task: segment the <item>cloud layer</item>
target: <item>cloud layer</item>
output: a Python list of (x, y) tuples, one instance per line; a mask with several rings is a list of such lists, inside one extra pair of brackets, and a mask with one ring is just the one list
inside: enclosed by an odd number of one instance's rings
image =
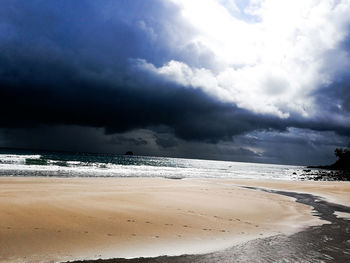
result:
[[(225, 148), (225, 160), (229, 155), (250, 156), (254, 160), (268, 161), (269, 146), (261, 143), (256, 148), (239, 138), (253, 134), (263, 139), (266, 133), (283, 134), (293, 145), (293, 138), (304, 131), (309, 134), (332, 133), (334, 137), (332, 147), (345, 142), (350, 135), (350, 98), (349, 49), (350, 1), (276, 1), (191, 0), (109, 1), (100, 2), (85, 0), (78, 3), (70, 1), (53, 2), (37, 1), (3, 1), (0, 16), (0, 110), (3, 114), (0, 120), (4, 145), (11, 146), (25, 136), (25, 129), (46, 129), (65, 126), (80, 127), (82, 135), (86, 126), (102, 129), (111, 144), (120, 145), (123, 139), (132, 145), (139, 146), (157, 155), (153, 142), (158, 146), (158, 154), (169, 155), (170, 151), (190, 157), (184, 147), (194, 143), (200, 148), (213, 144)], [(131, 137), (113, 138), (114, 134), (123, 134), (141, 130)], [(61, 136), (69, 135), (69, 128), (61, 130)], [(276, 143), (281, 142), (282, 135), (275, 138)], [(216, 158), (214, 153), (205, 157)], [(289, 158), (286, 162), (299, 162)], [(230, 143), (231, 150), (223, 145)], [(38, 147), (38, 143), (26, 146)], [(142, 139), (142, 135), (153, 140)]]

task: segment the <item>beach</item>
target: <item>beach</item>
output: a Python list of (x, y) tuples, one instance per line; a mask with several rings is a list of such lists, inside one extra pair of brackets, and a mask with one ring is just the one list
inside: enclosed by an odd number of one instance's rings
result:
[(272, 193), (240, 187), (250, 186), (310, 193), (323, 197), (327, 200), (349, 206), (350, 202), (350, 184), (346, 182), (305, 182), (299, 181), (195, 179), (175, 180), (159, 178), (65, 178), (1, 177), (0, 185), (0, 262), (54, 262), (93, 259), (151, 257), (166, 255), (199, 254), (222, 250), (238, 244), (259, 238), (271, 237), (279, 234), (290, 235), (311, 226), (321, 225), (327, 222), (312, 215), (312, 207), (296, 202), (294, 198)]
[(250, 0), (212, 0), (20, 1), (2, 0), (0, 12), (0, 263), (295, 263), (350, 263), (350, 0), (308, 0), (304, 1)]

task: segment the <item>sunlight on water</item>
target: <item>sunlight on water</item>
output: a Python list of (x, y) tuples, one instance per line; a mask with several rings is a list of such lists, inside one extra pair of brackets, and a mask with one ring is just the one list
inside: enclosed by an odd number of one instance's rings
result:
[(0, 153), (0, 176), (47, 176), (70, 177), (159, 177), (179, 179), (184, 178), (236, 178), (259, 179), (299, 179), (304, 167), (296, 166), (234, 162), (174, 158), (135, 156), (107, 155), (56, 153), (37, 153), (33, 152), (32, 154), (13, 153), (9, 154), (5, 153)]

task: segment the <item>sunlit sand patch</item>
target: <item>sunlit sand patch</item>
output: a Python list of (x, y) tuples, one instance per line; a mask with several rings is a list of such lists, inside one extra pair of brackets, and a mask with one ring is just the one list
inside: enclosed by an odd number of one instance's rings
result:
[(174, 255), (186, 253), (203, 253), (229, 247), (234, 244), (261, 237), (275, 235), (279, 233), (291, 233), (310, 225), (322, 224), (320, 220), (312, 216), (310, 207), (294, 202), (293, 198), (220, 184), (214, 181), (188, 180), (177, 181), (153, 178), (77, 178), (73, 179), (37, 178), (0, 178), (0, 195), (7, 196), (0, 199), (0, 261), (14, 261), (13, 255), (19, 258), (27, 257), (27, 261), (48, 261), (90, 258), (100, 254), (102, 258), (115, 257), (155, 256), (163, 254)]

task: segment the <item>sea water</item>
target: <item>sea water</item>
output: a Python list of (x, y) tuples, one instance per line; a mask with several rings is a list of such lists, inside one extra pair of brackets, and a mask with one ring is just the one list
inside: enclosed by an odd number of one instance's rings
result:
[(191, 178), (219, 178), (236, 179), (240, 178), (245, 179), (274, 179), (293, 180), (302, 179), (304, 167), (300, 166), (267, 164), (236, 162), (177, 158), (138, 156), (132, 156), (105, 154), (98, 154), (51, 152), (16, 151), (0, 151), (0, 176), (43, 176), (66, 177), (159, 177), (176, 179)]

